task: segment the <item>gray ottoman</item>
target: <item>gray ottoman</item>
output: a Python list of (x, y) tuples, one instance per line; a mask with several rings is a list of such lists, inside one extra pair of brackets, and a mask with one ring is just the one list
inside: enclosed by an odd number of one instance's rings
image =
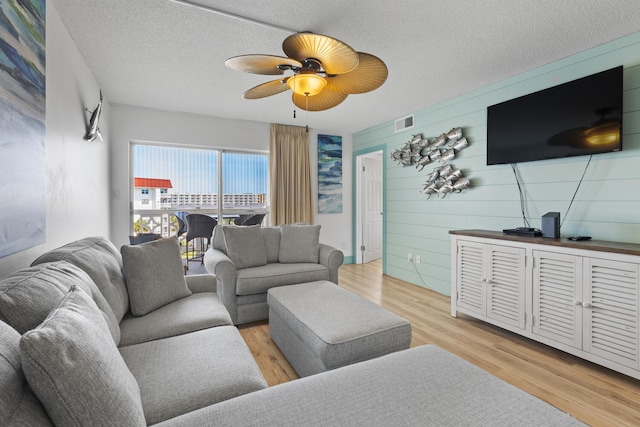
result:
[(303, 377), (409, 348), (411, 340), (411, 325), (407, 320), (383, 308), (328, 281), (318, 281), (294, 285), (276, 287), (268, 290), (267, 300), (269, 308), (269, 326), (271, 337), (299, 376)]

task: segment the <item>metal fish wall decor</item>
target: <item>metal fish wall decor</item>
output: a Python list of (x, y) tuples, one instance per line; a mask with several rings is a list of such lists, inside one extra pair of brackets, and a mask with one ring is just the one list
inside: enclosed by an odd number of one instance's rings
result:
[(456, 169), (448, 162), (454, 159), (457, 153), (469, 145), (469, 141), (462, 134), (462, 127), (457, 127), (430, 140), (419, 134), (413, 135), (410, 141), (406, 142), (403, 147), (392, 152), (390, 157), (403, 167), (414, 166), (420, 172), (428, 165), (432, 163), (439, 164), (427, 177), (427, 181), (420, 192), (430, 197), (434, 194), (442, 194), (443, 198), (449, 193), (458, 193), (470, 187), (471, 183), (468, 178), (464, 177), (461, 169)]
[(99, 102), (96, 107), (93, 111), (86, 109), (87, 112), (91, 114), (84, 139), (91, 142), (97, 139), (103, 140), (99, 127), (99, 122), (102, 108), (103, 96), (100, 90), (100, 98)]

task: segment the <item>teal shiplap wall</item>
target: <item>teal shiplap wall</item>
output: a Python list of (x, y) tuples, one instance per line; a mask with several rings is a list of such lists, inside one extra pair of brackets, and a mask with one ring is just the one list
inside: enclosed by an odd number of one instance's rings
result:
[[(577, 234), (588, 235), (600, 240), (640, 243), (640, 32), (632, 35), (572, 56), (509, 79), (415, 112), (415, 128), (395, 134), (393, 121), (367, 129), (354, 135), (354, 153), (362, 153), (385, 146), (385, 156), (406, 143), (417, 132), (430, 139), (455, 127), (462, 127), (470, 145), (459, 153), (451, 163), (471, 180), (472, 187), (460, 193), (447, 195), (443, 200), (433, 197), (428, 200), (419, 192), (435, 165), (429, 165), (420, 173), (413, 167), (401, 167), (389, 158), (385, 170), (385, 240), (384, 273), (450, 295), (451, 260), (449, 229), (479, 229), (500, 230), (523, 225), (519, 195), (513, 172), (509, 165), (486, 166), (486, 108), (491, 105), (621, 65), (624, 69), (623, 151), (595, 155), (585, 174), (584, 180), (568, 213), (569, 204), (587, 164), (588, 156), (522, 163), (517, 166), (526, 199), (526, 213), (533, 227), (541, 227), (541, 215), (551, 211), (561, 212), (562, 236)], [(421, 255), (421, 265), (412, 264), (407, 261), (407, 253)]]

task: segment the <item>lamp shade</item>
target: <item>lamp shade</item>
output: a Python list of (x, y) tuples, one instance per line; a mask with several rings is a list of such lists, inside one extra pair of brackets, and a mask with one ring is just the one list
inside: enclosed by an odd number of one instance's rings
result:
[(293, 76), (287, 81), (287, 85), (297, 94), (301, 95), (312, 96), (316, 95), (322, 91), (327, 84), (326, 80), (323, 78), (314, 74), (298, 74)]

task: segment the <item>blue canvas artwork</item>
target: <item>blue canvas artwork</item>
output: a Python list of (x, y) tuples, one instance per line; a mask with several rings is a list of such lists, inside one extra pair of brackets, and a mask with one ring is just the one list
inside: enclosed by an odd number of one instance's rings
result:
[(342, 213), (342, 136), (318, 135), (318, 213)]
[(0, 5), (0, 194), (1, 198), (0, 219), (0, 258), (45, 242), (46, 206), (45, 110), (45, 0), (1, 0)]

